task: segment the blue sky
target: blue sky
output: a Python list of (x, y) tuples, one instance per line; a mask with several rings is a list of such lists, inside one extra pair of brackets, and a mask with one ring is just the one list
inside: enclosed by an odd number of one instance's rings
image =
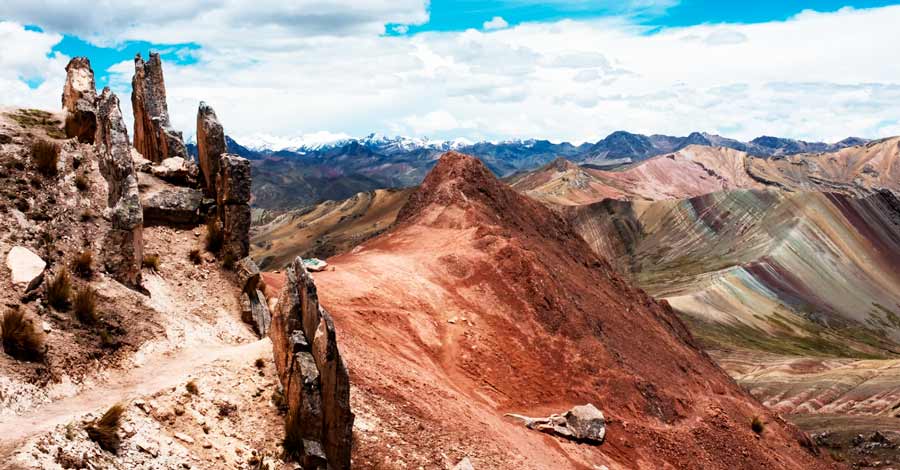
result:
[(832, 142), (851, 135), (874, 138), (900, 134), (900, 61), (895, 60), (900, 36), (900, 2), (872, 0), (763, 1), (657, 0), (391, 0), (255, 0), (251, 1), (191, 0), (119, 0), (98, 16), (93, 0), (5, 0), (0, 3), (0, 93), (6, 104), (58, 107), (67, 59), (81, 54), (90, 57), (100, 87), (108, 85), (122, 97), (123, 113), (129, 115), (133, 55), (155, 49), (163, 55), (170, 113), (175, 126), (191, 136), (200, 99), (212, 104), (231, 135), (249, 140), (318, 141), (376, 133), (438, 139), (501, 140), (521, 137), (593, 142), (615, 130), (682, 135), (701, 130), (747, 140), (763, 134)]

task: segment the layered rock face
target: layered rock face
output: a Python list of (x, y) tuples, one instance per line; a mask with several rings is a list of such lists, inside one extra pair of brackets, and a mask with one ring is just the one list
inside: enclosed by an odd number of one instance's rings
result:
[(226, 153), (227, 149), (223, 127), (212, 108), (204, 102), (201, 102), (198, 110), (197, 121), (197, 139), (198, 157), (201, 173), (202, 186), (207, 197), (213, 198), (217, 197), (216, 180), (219, 171), (219, 161), (221, 156)]
[(143, 215), (138, 186), (137, 176), (134, 168), (128, 136), (117, 96), (105, 87), (98, 101), (98, 123), (95, 141), (99, 157), (100, 170), (108, 184), (108, 206), (111, 210), (112, 227), (107, 236), (104, 262), (107, 270), (119, 281), (135, 287), (140, 285), (143, 250), (142, 230), (143, 226)]
[(269, 334), (272, 340), (276, 366), (288, 405), (287, 434), (295, 432), (303, 438), (303, 461), (310, 462), (313, 468), (326, 468), (322, 458), (327, 458), (327, 468), (338, 470), (349, 469), (352, 443), (352, 426), (354, 417), (349, 404), (349, 377), (338, 348), (331, 315), (319, 305), (315, 284), (298, 257), (286, 271), (286, 282), (279, 298)]
[(223, 242), (222, 253), (223, 257), (230, 257), (235, 260), (246, 257), (249, 253), (249, 232), (251, 221), (251, 213), (249, 204), (251, 195), (251, 168), (248, 160), (233, 154), (223, 154), (219, 160), (219, 170), (216, 183), (217, 191), (217, 211), (223, 232)]
[(86, 57), (75, 57), (66, 65), (67, 77), (62, 96), (62, 105), (66, 112), (65, 124), (64, 128), (67, 138), (76, 138), (83, 143), (93, 143), (97, 127), (97, 98), (95, 86), (94, 74), (89, 61)]
[(167, 107), (165, 88), (161, 61), (158, 53), (151, 53), (146, 63), (139, 53), (135, 58), (135, 72), (132, 82), (133, 89), (132, 100), (134, 119), (134, 147), (148, 160), (157, 163), (171, 157), (181, 157), (187, 159), (188, 155), (181, 132), (172, 130)]

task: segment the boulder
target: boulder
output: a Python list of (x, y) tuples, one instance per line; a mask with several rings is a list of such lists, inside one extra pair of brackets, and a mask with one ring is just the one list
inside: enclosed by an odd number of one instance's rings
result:
[(221, 156), (227, 152), (227, 146), (223, 126), (219, 121), (212, 107), (201, 101), (198, 111), (197, 120), (197, 140), (198, 160), (200, 168), (203, 189), (206, 196), (212, 198), (217, 198), (216, 180), (219, 172), (219, 163)]
[(141, 155), (148, 160), (157, 163), (171, 157), (181, 157), (187, 159), (188, 155), (181, 133), (171, 128), (166, 99), (166, 93), (161, 60), (159, 54), (151, 52), (146, 63), (139, 53), (135, 58), (135, 72), (132, 82), (132, 105), (134, 117), (134, 146)]
[(163, 180), (173, 184), (192, 187), (196, 186), (199, 175), (199, 171), (198, 167), (194, 162), (181, 157), (170, 157), (157, 164), (150, 163), (141, 168), (142, 171), (149, 173)]
[(307, 417), (303, 419), (288, 419), (288, 425), (300, 427), (296, 431), (302, 433), (304, 437), (321, 443), (329, 467), (338, 470), (349, 469), (353, 419), (349, 399), (349, 376), (338, 349), (334, 325), (329, 313), (319, 305), (315, 285), (311, 277), (304, 267), (301, 259), (297, 258), (286, 271), (286, 281), (276, 306), (269, 333), (272, 340), (276, 367), (285, 392), (289, 416)]
[(22, 246), (14, 246), (8, 253), (6, 257), (6, 265), (10, 271), (12, 281), (16, 286), (27, 287), (41, 277), (46, 266), (46, 262), (36, 254), (27, 248)]
[(260, 272), (255, 262), (249, 256), (243, 258), (236, 263), (235, 267), (235, 271), (238, 280), (238, 284), (241, 288), (242, 292), (256, 291), (260, 278)]
[(182, 187), (174, 187), (169, 189), (164, 189), (151, 194), (143, 194), (142, 201), (144, 222), (148, 225), (169, 225), (196, 226), (200, 221), (200, 208), (202, 200), (202, 193), (194, 189)]
[(93, 143), (95, 138), (97, 123), (97, 99), (94, 76), (89, 60), (85, 57), (74, 57), (66, 66), (67, 77), (62, 96), (62, 105), (66, 113), (64, 128), (67, 138), (75, 138), (84, 143)]
[(602, 444), (605, 438), (605, 418), (602, 412), (591, 404), (576, 406), (561, 415), (556, 413), (545, 418), (535, 418), (514, 414), (505, 415), (522, 421), (525, 427), (550, 434), (554, 434), (574, 441), (592, 444)]
[(267, 303), (265, 295), (258, 290), (244, 292), (241, 296), (241, 311), (242, 320), (253, 328), (254, 331), (262, 338), (267, 336), (271, 325), (271, 315)]

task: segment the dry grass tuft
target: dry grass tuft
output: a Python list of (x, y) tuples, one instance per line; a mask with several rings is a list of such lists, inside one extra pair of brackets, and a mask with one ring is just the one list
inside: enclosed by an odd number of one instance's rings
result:
[(52, 142), (44, 140), (37, 140), (31, 144), (30, 151), (34, 165), (39, 172), (45, 176), (53, 176), (57, 174), (57, 167), (60, 151), (59, 146)]
[(72, 287), (70, 274), (67, 268), (63, 267), (49, 283), (46, 290), (46, 300), (52, 307), (60, 311), (68, 309), (70, 302)]
[(202, 258), (200, 252), (200, 250), (195, 248), (195, 249), (190, 250), (188, 257), (191, 262), (196, 265), (201, 263), (202, 262)]
[(255, 367), (258, 369), (263, 369), (265, 365), (265, 360), (262, 358), (257, 358), (254, 363)]
[(43, 337), (25, 317), (24, 312), (17, 309), (12, 309), (3, 316), (1, 337), (4, 350), (7, 354), (17, 359), (22, 360), (36, 362), (42, 360), (45, 352), (44, 342)]
[(161, 262), (159, 254), (149, 254), (144, 256), (142, 264), (144, 268), (150, 269), (154, 271), (159, 271), (160, 266)]
[(199, 389), (197, 385), (195, 380), (188, 381), (185, 386), (186, 390), (192, 395), (196, 395), (199, 393)]
[(762, 434), (764, 431), (765, 425), (759, 416), (754, 416), (750, 423), (752, 431), (758, 434)]
[(207, 221), (206, 248), (209, 252), (218, 253), (222, 246), (224, 241), (224, 235), (222, 230), (217, 221), (213, 217)]
[(236, 262), (235, 256), (231, 253), (226, 253), (223, 258), (223, 266), (225, 269), (232, 270), (234, 269)]
[(303, 454), (303, 438), (298, 416), (294, 413), (289, 413), (285, 421), (285, 436), (282, 442), (283, 455), (283, 459), (287, 461), (299, 461)]
[(99, 320), (96, 309), (96, 291), (89, 286), (86, 286), (79, 290), (75, 296), (73, 304), (75, 316), (83, 325), (94, 325)]
[(81, 173), (75, 176), (74, 182), (76, 187), (79, 191), (83, 192), (87, 191), (90, 187), (90, 182), (85, 174)]
[(75, 274), (82, 278), (89, 279), (93, 273), (93, 254), (91, 250), (83, 250), (75, 257), (72, 263), (72, 269)]
[(121, 441), (117, 433), (120, 425), (121, 416), (124, 411), (124, 406), (120, 404), (116, 404), (110, 408), (97, 420), (85, 428), (90, 439), (98, 444), (103, 449), (117, 455)]

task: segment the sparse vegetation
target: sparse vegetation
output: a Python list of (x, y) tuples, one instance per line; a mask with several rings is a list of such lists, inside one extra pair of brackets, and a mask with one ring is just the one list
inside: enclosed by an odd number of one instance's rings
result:
[(202, 258), (200, 252), (200, 250), (195, 248), (196, 249), (191, 249), (188, 256), (189, 260), (194, 264), (199, 264), (202, 262)]
[(260, 358), (257, 358), (254, 363), (255, 367), (258, 369), (263, 369), (265, 365), (265, 363), (264, 359)]
[(94, 217), (94, 215), (93, 211), (89, 208), (85, 208), (82, 212), (80, 216), (80, 220), (83, 222), (87, 222), (91, 221)]
[(62, 139), (66, 138), (65, 134), (60, 128), (61, 122), (54, 118), (52, 114), (46, 111), (35, 109), (22, 109), (12, 113), (7, 113), (6, 115), (23, 127), (27, 128), (38, 127), (43, 129), (49, 137)]
[(75, 176), (74, 183), (77, 189), (82, 192), (87, 191), (90, 187), (90, 182), (86, 175), (82, 173)]
[(192, 381), (187, 382), (185, 386), (186, 389), (188, 393), (192, 395), (196, 395), (199, 393), (199, 389), (197, 385), (195, 380), (190, 380)]
[(159, 254), (149, 254), (144, 256), (142, 264), (144, 268), (152, 269), (155, 272), (159, 270), (161, 262)]
[(89, 279), (93, 273), (93, 254), (91, 250), (83, 250), (75, 257), (72, 263), (72, 269), (75, 274), (82, 278)]
[(220, 417), (227, 417), (231, 415), (238, 410), (235, 404), (225, 401), (221, 402), (217, 403), (218, 409), (218, 413)]
[(46, 299), (49, 305), (60, 311), (64, 311), (69, 307), (72, 287), (70, 275), (68, 269), (63, 267), (49, 283), (46, 290)]
[(299, 417), (294, 413), (290, 413), (285, 421), (285, 436), (282, 442), (283, 455), (283, 459), (287, 461), (298, 461), (303, 453), (303, 437), (300, 431), (300, 427), (298, 421)]
[(282, 413), (286, 412), (287, 406), (284, 396), (283, 391), (277, 388), (273, 393), (271, 399), (274, 406)]
[(121, 418), (125, 408), (120, 404), (116, 404), (111, 407), (97, 420), (85, 428), (90, 439), (98, 444), (103, 449), (114, 454), (117, 454), (121, 442), (118, 434)]
[(96, 293), (94, 289), (89, 286), (86, 286), (79, 290), (75, 296), (73, 304), (75, 316), (83, 325), (93, 325), (97, 323), (98, 319), (96, 308)]
[(113, 349), (118, 348), (119, 344), (114, 335), (104, 328), (99, 330), (99, 334), (101, 346), (106, 349)]
[(215, 218), (210, 218), (207, 223), (206, 244), (206, 248), (209, 252), (216, 253), (221, 249), (224, 239), (224, 235), (221, 228)]
[(3, 316), (2, 327), (2, 342), (4, 350), (7, 354), (17, 359), (36, 362), (42, 359), (45, 351), (43, 337), (25, 317), (24, 312), (18, 309), (12, 309)]
[(57, 166), (59, 159), (60, 148), (55, 143), (44, 140), (37, 140), (31, 144), (30, 151), (34, 165), (39, 172), (45, 176), (53, 176), (57, 174)]
[(763, 434), (765, 426), (763, 422), (759, 416), (754, 416), (750, 424), (753, 431), (757, 434)]

